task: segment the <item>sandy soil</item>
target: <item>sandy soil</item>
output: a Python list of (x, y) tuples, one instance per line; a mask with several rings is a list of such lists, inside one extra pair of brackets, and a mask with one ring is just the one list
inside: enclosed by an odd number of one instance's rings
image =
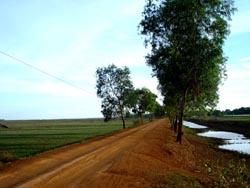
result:
[(176, 171), (186, 176), (199, 177), (199, 172), (195, 166), (194, 150), (193, 146), (185, 138), (182, 145), (176, 143), (174, 135), (170, 130), (168, 120), (162, 119), (136, 128), (127, 130), (101, 139), (95, 139), (85, 143), (77, 144), (61, 148), (30, 158), (14, 162), (10, 165), (5, 166), (0, 172), (0, 188), (9, 187), (160, 187), (166, 180), (166, 175)]

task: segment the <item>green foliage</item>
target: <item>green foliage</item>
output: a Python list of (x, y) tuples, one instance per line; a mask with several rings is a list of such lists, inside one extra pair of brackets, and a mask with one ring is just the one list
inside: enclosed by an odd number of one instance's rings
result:
[(185, 117), (189, 117), (204, 118), (208, 116), (210, 112), (210, 110), (204, 106), (202, 105), (198, 105), (198, 106), (196, 105), (192, 106), (188, 105), (185, 110)]
[[(231, 15), (234, 11), (233, 5), (233, 1), (229, 0), (221, 1), (220, 0), (212, 1), (182, 0), (147, 0), (143, 15), (143, 19), (140, 24), (141, 34), (146, 36), (145, 41), (146, 45), (150, 45), (152, 49), (150, 54), (147, 57), (147, 62), (153, 69), (154, 74), (158, 78), (161, 91), (165, 98), (165, 103), (171, 112), (178, 112), (180, 125), (178, 135), (182, 134), (181, 130), (183, 113), (187, 105), (194, 106), (209, 106), (214, 107), (218, 99), (218, 93), (217, 95), (218, 85), (225, 74), (225, 63), (226, 59), (223, 55), (222, 47), (225, 39), (229, 32), (229, 29), (227, 21), (231, 19)], [(173, 109), (178, 106), (178, 110)]]
[(240, 107), (242, 108), (237, 108), (232, 110), (228, 109), (227, 109), (223, 111), (217, 109), (213, 109), (209, 110), (207, 108), (207, 115), (210, 116), (217, 117), (221, 117), (225, 116), (223, 117), (230, 119), (231, 116), (233, 118), (231, 118), (232, 120), (239, 119), (247, 119), (248, 115), (250, 115), (250, 107)]
[(169, 1), (169, 0), (156, 1), (148, 0), (143, 13), (144, 17), (141, 23), (141, 33), (147, 36), (145, 42), (152, 46), (152, 52), (147, 58), (148, 64), (152, 66), (155, 74), (159, 80), (163, 94), (167, 93), (170, 89), (182, 96), (187, 89), (191, 102), (195, 96), (200, 98), (204, 101), (213, 101), (218, 97), (216, 95), (217, 87), (224, 72), (224, 65), (225, 59), (222, 53), (222, 46), (224, 42), (225, 36), (229, 33), (227, 19), (229, 19), (233, 10), (232, 5), (232, 1), (200, 1), (192, 0), (190, 1), (176, 0)]
[(114, 65), (110, 65), (102, 68), (98, 68), (96, 72), (97, 82), (96, 86), (97, 90), (97, 96), (101, 98), (102, 100), (102, 112), (104, 116), (106, 122), (107, 121), (111, 120), (112, 118), (121, 117), (123, 121), (123, 127), (125, 128), (124, 118), (126, 111), (125, 109), (129, 106), (129, 97), (128, 99), (129, 93), (133, 90), (133, 86), (132, 83), (130, 79), (130, 72), (128, 68), (127, 67), (121, 68), (119, 68)]
[(146, 88), (141, 88), (143, 89), (137, 89), (132, 92), (130, 98), (130, 104), (132, 108), (132, 111), (137, 114), (142, 118), (142, 115), (146, 112), (154, 112), (157, 104), (156, 100), (157, 96), (150, 91), (150, 90)]
[(154, 111), (154, 116), (157, 118), (164, 117), (165, 115), (165, 107), (160, 105), (161, 104), (157, 103), (156, 104)]
[(223, 116), (223, 112), (222, 112), (219, 110), (213, 110), (211, 114), (213, 116), (218, 117), (222, 117)]
[(250, 114), (250, 107), (243, 107), (239, 108), (231, 110), (228, 109), (223, 112), (227, 115), (237, 115)]

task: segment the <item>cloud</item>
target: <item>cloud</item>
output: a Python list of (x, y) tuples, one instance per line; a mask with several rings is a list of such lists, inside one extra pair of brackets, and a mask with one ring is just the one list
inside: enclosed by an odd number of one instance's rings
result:
[[(240, 68), (234, 68), (233, 72), (232, 70), (228, 70), (227, 73), (230, 80), (236, 80), (245, 79), (249, 79), (250, 77), (249, 69), (250, 67), (248, 69)], [(239, 80), (239, 84), (241, 83)]]
[[(1, 46), (13, 55), (53, 75), (89, 91), (94, 94), (89, 94), (49, 77), (18, 63), (8, 64), (9, 59), (3, 58), (0, 68), (5, 71), (1, 75), (0, 84), (5, 87), (0, 88), (1, 97), (5, 106), (3, 110), (8, 111), (12, 118), (17, 117), (40, 117), (53, 117), (60, 113), (63, 118), (71, 117), (73, 110), (76, 117), (82, 117), (79, 112), (74, 111), (77, 108), (81, 108), (82, 112), (86, 114), (84, 117), (88, 117), (100, 114), (100, 105), (95, 93), (95, 86), (96, 82), (95, 73), (97, 67), (104, 66), (113, 63), (120, 67), (123, 66), (128, 66), (133, 74), (136, 69), (140, 69), (142, 73), (146, 68), (144, 56), (148, 53), (144, 48), (137, 31), (137, 26), (140, 20), (140, 15), (144, 4), (144, 0), (130, 0), (122, 2), (116, 1), (91, 1), (78, 3), (56, 1), (54, 6), (49, 6), (45, 3), (40, 3), (38, 7), (35, 2), (26, 4), (15, 3), (14, 13), (11, 8), (2, 13), (3, 16), (12, 15), (8, 24), (13, 27), (15, 32), (8, 31), (2, 38), (5, 42)], [(157, 92), (155, 81), (151, 81), (150, 75), (141, 75), (133, 79), (137, 88), (138, 87), (148, 86), (153, 92)], [(26, 106), (27, 100), (31, 106), (38, 101), (43, 101), (41, 109), (36, 115), (32, 115), (33, 109)], [(88, 104), (88, 108), (82, 109), (82, 103)], [(20, 109), (19, 114), (15, 112), (19, 104)], [(46, 10), (41, 14), (36, 14), (39, 10)], [(68, 111), (62, 109), (66, 107)], [(33, 18), (31, 15), (37, 15)], [(56, 114), (52, 115), (54, 110)], [(73, 106), (70, 101), (74, 102)], [(92, 111), (90, 115), (87, 114)]]
[[(250, 14), (249, 10), (240, 10), (245, 7), (243, 3), (239, 8), (239, 10), (234, 13), (236, 14), (232, 16), (232, 21), (230, 22), (231, 28), (231, 33), (232, 35), (236, 34), (240, 34), (248, 32), (250, 32), (250, 24), (248, 24), (250, 19)], [(247, 1), (245, 1), (245, 6), (248, 7), (249, 2)]]
[(239, 80), (239, 85), (241, 82), (241, 80), (245, 80), (250, 79), (250, 57), (244, 57), (239, 59), (237, 64), (230, 64), (229, 63), (227, 72), (228, 76), (228, 79), (231, 80)]
[(250, 56), (246, 57), (244, 57), (240, 59), (240, 62), (247, 63), (249, 63), (250, 61)]
[(120, 52), (119, 54), (115, 54), (111, 57), (112, 56), (106, 57), (107, 58), (103, 61), (113, 63), (117, 66), (121, 67), (122, 66), (127, 66), (130, 68), (145, 66), (145, 61), (146, 49), (145, 51), (142, 47), (141, 49), (137, 48), (139, 49), (132, 51), (134, 50), (128, 50), (125, 52)]
[(96, 98), (95, 91), (91, 88), (85, 88), (82, 90), (63, 83), (58, 81), (45, 81), (40, 81), (40, 82), (28, 80), (19, 80), (14, 78), (6, 77), (4, 78), (6, 79), (1, 79), (0, 84), (6, 86), (0, 88), (1, 93), (8, 93), (16, 95), (23, 94), (31, 94), (44, 96), (49, 97), (57, 96), (58, 97), (92, 97)]
[(121, 9), (121, 13), (126, 16), (134, 16), (140, 14), (142, 12), (145, 2), (144, 0), (135, 0), (137, 1), (132, 1), (131, 3), (123, 5)]
[(224, 84), (220, 86), (219, 91), (220, 98), (219, 101), (218, 107), (221, 109), (231, 108), (229, 109), (238, 108), (244, 106), (250, 106), (250, 102), (249, 98), (250, 94), (250, 66), (249, 57), (245, 57), (239, 59), (237, 64), (232, 64), (228, 66), (228, 70), (227, 71), (228, 77)]
[(248, 80), (245, 81), (241, 80), (234, 81), (232, 80), (228, 80), (224, 85), (220, 87), (219, 93), (220, 97), (218, 107), (221, 109), (225, 109), (229, 108), (230, 109), (242, 107), (250, 106), (250, 102), (249, 98), (250, 94), (250, 89), (248, 86), (250, 85), (250, 81)]

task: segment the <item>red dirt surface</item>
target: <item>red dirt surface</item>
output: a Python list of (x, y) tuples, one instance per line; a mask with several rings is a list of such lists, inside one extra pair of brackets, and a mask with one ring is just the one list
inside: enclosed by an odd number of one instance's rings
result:
[(185, 137), (181, 145), (176, 143), (174, 135), (169, 128), (169, 123), (165, 118), (142, 126), (124, 131), (104, 138), (92, 140), (88, 142), (64, 147), (30, 158), (14, 162), (10, 165), (5, 166), (0, 172), (0, 187), (75, 187), (161, 187), (169, 182), (167, 176), (175, 172), (186, 177), (190, 177), (201, 180), (207, 179), (200, 175), (195, 163), (195, 149)]

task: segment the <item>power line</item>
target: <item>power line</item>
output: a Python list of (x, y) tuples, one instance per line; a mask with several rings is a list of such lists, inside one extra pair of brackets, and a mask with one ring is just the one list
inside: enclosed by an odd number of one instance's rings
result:
[(64, 83), (65, 84), (75, 88), (91, 95), (95, 95), (94, 93), (90, 92), (85, 89), (78, 86), (59, 77), (45, 71), (41, 69), (40, 68), (30, 64), (25, 61), (22, 60), (16, 57), (5, 52), (0, 50), (0, 52), (1, 54), (10, 58), (30, 68), (47, 76), (57, 80)]

